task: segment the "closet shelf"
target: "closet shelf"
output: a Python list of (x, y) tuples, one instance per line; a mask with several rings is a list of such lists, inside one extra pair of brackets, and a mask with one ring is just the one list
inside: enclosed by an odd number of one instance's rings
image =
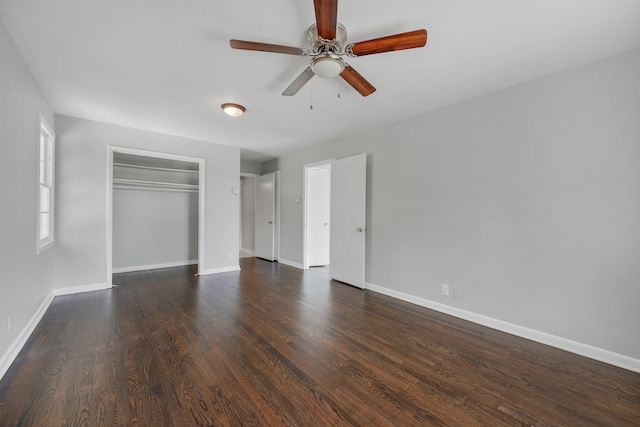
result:
[(198, 192), (199, 185), (195, 184), (183, 184), (170, 182), (150, 181), (127, 179), (117, 179), (113, 178), (113, 188), (118, 189), (141, 190), (171, 191)]
[(141, 169), (161, 171), (173, 172), (184, 173), (193, 173), (197, 174), (199, 171), (197, 170), (183, 169), (167, 168), (151, 166), (146, 166), (130, 164), (122, 163), (113, 163), (114, 167), (115, 166), (130, 168)]

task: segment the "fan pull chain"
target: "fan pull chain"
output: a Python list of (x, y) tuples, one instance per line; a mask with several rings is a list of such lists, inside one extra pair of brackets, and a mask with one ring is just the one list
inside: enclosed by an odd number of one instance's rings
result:
[(337, 79), (336, 77), (337, 87), (337, 98), (340, 99), (341, 97), (341, 89), (342, 87), (340, 79)]
[(309, 87), (310, 85), (310, 110), (313, 110), (313, 81), (311, 81)]

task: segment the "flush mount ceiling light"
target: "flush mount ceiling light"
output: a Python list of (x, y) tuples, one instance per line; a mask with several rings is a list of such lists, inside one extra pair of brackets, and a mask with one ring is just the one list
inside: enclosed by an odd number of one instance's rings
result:
[(238, 117), (242, 115), (246, 110), (247, 109), (243, 106), (239, 104), (231, 103), (226, 103), (221, 105), (221, 107), (226, 114), (232, 117)]

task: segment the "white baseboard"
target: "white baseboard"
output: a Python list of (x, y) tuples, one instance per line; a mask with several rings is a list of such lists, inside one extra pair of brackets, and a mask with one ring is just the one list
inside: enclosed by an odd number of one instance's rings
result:
[(255, 251), (250, 249), (242, 248), (240, 251), (241, 254), (247, 256), (255, 256)]
[(54, 294), (52, 293), (46, 298), (26, 325), (5, 353), (0, 359), (0, 381), (6, 373), (24, 346), (26, 342), (46, 312), (54, 298)]
[(389, 296), (424, 307), (459, 318), (494, 329), (560, 349), (632, 371), (640, 373), (640, 360), (606, 350), (546, 333), (475, 313), (429, 300), (366, 282), (365, 288)]
[(302, 264), (297, 263), (295, 262), (280, 258), (277, 261), (282, 264), (300, 269), (304, 269)]
[(198, 260), (190, 260), (186, 261), (182, 261), (166, 263), (148, 265), (134, 266), (127, 267), (113, 268), (112, 271), (114, 274), (119, 273), (131, 272), (149, 270), (153, 269), (166, 268), (198, 264)]
[(235, 271), (240, 271), (240, 267), (241, 266), (237, 265), (236, 266), (224, 267), (220, 268), (203, 270), (197, 274), (201, 276), (206, 275), (216, 274)]
[(53, 289), (54, 296), (60, 296), (86, 292), (110, 289), (112, 286), (106, 283), (99, 283), (95, 284), (76, 286)]

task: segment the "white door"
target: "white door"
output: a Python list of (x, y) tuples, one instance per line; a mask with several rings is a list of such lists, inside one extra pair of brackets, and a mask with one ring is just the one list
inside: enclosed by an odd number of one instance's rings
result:
[(271, 261), (275, 261), (275, 229), (274, 225), (275, 221), (275, 173), (272, 173), (256, 177), (256, 201), (255, 224), (255, 256)]
[(364, 289), (365, 277), (365, 240), (366, 208), (366, 154), (360, 154), (355, 156), (334, 161), (331, 168), (331, 222), (330, 245), (330, 272), (333, 279)]
[(330, 261), (330, 197), (331, 177), (328, 164), (326, 168), (315, 167), (307, 169), (307, 202), (306, 206), (307, 210), (306, 220), (307, 230), (307, 258), (309, 266), (321, 266), (328, 265)]

